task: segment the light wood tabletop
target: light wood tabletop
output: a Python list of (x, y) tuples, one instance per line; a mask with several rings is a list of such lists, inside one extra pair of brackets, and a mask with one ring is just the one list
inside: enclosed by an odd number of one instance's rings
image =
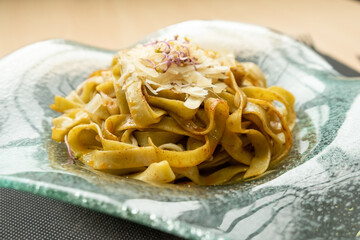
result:
[(285, 33), (296, 38), (307, 35), (311, 37), (317, 49), (350, 66), (360, 72), (360, 2), (353, 0), (305, 0), (301, 1), (287, 0), (270, 1), (264, 0), (247, 1), (243, 0), (207, 0), (183, 0), (179, 1), (163, 0), (142, 1), (138, 0), (127, 1), (115, 0), (80, 0), (76, 1), (66, 0), (0, 0), (0, 58), (21, 47), (34, 42), (47, 39), (58, 38), (69, 39), (96, 46), (112, 49), (119, 49), (130, 45), (150, 33), (166, 26), (186, 20), (197, 19), (219, 19), (237, 21), (265, 26)]

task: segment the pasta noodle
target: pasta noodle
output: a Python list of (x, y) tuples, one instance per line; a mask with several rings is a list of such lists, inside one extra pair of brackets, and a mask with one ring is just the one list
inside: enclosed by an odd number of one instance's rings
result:
[(286, 156), (292, 145), (292, 136), (291, 131), (295, 123), (294, 98), (291, 93), (278, 86), (267, 87), (266, 79), (258, 66), (249, 62), (237, 62), (231, 52), (218, 52), (202, 49), (186, 38), (182, 39), (175, 35), (174, 39), (152, 42), (121, 51), (114, 57), (110, 69), (96, 71), (75, 90), (66, 97), (55, 96), (55, 103), (51, 105), (52, 110), (64, 113), (53, 120), (52, 138), (57, 141), (65, 141), (69, 149), (69, 154), (91, 168), (108, 173), (122, 175), (147, 182), (166, 183), (186, 183), (190, 181), (199, 185), (212, 185), (223, 184), (234, 180), (256, 177), (266, 172), (271, 164), (278, 162)]

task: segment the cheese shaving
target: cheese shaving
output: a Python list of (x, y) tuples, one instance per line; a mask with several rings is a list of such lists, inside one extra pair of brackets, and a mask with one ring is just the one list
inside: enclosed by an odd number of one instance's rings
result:
[(199, 107), (203, 101), (205, 99), (202, 97), (198, 97), (191, 95), (187, 98), (187, 99), (184, 104), (184, 106), (190, 109), (195, 109)]

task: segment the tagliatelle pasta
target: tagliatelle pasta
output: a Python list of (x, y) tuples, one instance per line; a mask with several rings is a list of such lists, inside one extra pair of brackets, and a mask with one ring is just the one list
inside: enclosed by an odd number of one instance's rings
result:
[(56, 96), (51, 108), (64, 114), (53, 120), (52, 138), (57, 141), (65, 141), (68, 147), (69, 155), (94, 169), (112, 174), (123, 175), (146, 182), (167, 183), (186, 183), (190, 181), (199, 185), (215, 185), (258, 176), (266, 172), (270, 164), (278, 162), (287, 155), (292, 145), (292, 137), (291, 130), (295, 125), (294, 96), (284, 89), (276, 86), (268, 87), (264, 75), (258, 66), (249, 62), (237, 62), (231, 52), (219, 52), (203, 49), (185, 38), (181, 40), (176, 35), (172, 40), (156, 41), (137, 46), (131, 49), (122, 50), (115, 56), (110, 69), (96, 71), (75, 90), (66, 97)]

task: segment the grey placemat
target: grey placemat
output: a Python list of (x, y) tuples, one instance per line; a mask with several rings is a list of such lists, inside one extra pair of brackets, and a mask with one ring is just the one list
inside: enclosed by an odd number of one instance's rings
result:
[(110, 216), (102, 213), (77, 206), (52, 199), (28, 193), (10, 189), (0, 188), (0, 240), (15, 239), (69, 239), (80, 240), (84, 239), (88, 240), (109, 239), (133, 239), (137, 240), (146, 239), (182, 239), (172, 235), (122, 219)]

